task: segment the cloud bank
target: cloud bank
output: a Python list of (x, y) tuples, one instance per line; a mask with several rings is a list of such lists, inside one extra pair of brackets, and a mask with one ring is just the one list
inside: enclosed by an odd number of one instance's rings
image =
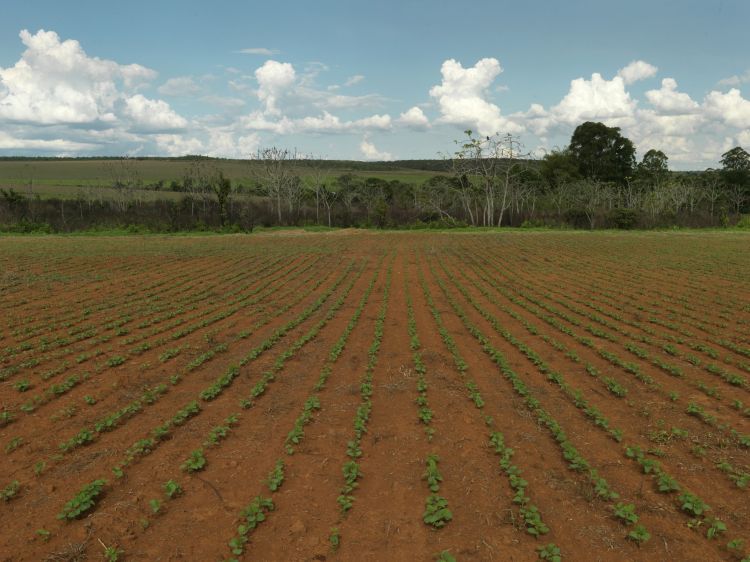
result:
[[(16, 63), (0, 71), (0, 154), (124, 154), (179, 155), (196, 153), (228, 157), (246, 157), (265, 144), (286, 144), (292, 139), (308, 139), (313, 144), (325, 146), (323, 138), (340, 138), (366, 159), (385, 160), (399, 156), (376, 148), (384, 138), (429, 139), (423, 157), (432, 157), (468, 128), (481, 135), (514, 133), (528, 145), (549, 148), (566, 144), (575, 126), (588, 119), (620, 127), (642, 154), (651, 148), (662, 149), (677, 168), (715, 166), (722, 152), (738, 144), (750, 145), (750, 101), (742, 95), (741, 87), (750, 82), (750, 73), (737, 72), (697, 98), (681, 90), (676, 79), (645, 60), (630, 61), (612, 74), (594, 71), (587, 77), (573, 77), (557, 101), (546, 106), (531, 100), (527, 108), (506, 108), (500, 101), (509, 87), (496, 83), (504, 71), (498, 58), (482, 58), (471, 65), (449, 58), (436, 70), (433, 84), (424, 86), (422, 99), (396, 100), (375, 92), (361, 92), (365, 74), (344, 74), (339, 82), (321, 85), (331, 68), (319, 60), (302, 64), (269, 58), (249, 72), (235, 67), (224, 67), (224, 76), (171, 76), (157, 84), (158, 72), (139, 63), (123, 63), (92, 56), (75, 39), (62, 39), (53, 30), (23, 31), (19, 34), (22, 51)], [(257, 46), (236, 52), (270, 57), (280, 51)], [(361, 91), (356, 95), (342, 93), (355, 86)], [(434, 146), (439, 135), (445, 142)]]

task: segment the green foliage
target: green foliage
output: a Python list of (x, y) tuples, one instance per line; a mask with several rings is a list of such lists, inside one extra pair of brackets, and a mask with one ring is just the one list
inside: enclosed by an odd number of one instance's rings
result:
[(337, 498), (337, 503), (339, 504), (342, 514), (345, 513), (353, 507), (354, 496), (348, 494), (340, 494)]
[(5, 449), (5, 453), (8, 454), (14, 451), (24, 444), (24, 439), (18, 436), (13, 438), (6, 444)]
[(59, 444), (59, 449), (65, 452), (80, 446), (85, 445), (93, 441), (94, 435), (92, 431), (84, 429), (77, 434), (71, 438), (67, 441)]
[(743, 186), (750, 184), (750, 154), (739, 145), (724, 153), (720, 161), (723, 167), (722, 172), (723, 179), (727, 184)]
[(578, 163), (570, 151), (566, 149), (564, 150), (553, 150), (545, 154), (542, 158), (539, 168), (539, 173), (551, 189), (555, 190), (563, 186), (568, 185), (581, 178)]
[(336, 551), (340, 545), (340, 536), (338, 527), (332, 527), (329, 537), (329, 542), (331, 546), (332, 550)]
[(274, 468), (269, 475), (266, 481), (268, 487), (271, 492), (277, 491), (281, 486), (284, 480), (284, 463), (283, 459), (278, 459), (276, 463)]
[(106, 546), (102, 544), (104, 551), (104, 559), (108, 562), (118, 562), (120, 555), (124, 554), (124, 550), (122, 550), (115, 546)]
[(603, 380), (609, 391), (616, 396), (621, 397), (625, 397), (627, 394), (627, 389), (619, 384), (616, 380), (609, 377), (605, 377), (601, 380)]
[(632, 142), (621, 135), (619, 127), (610, 127), (598, 122), (586, 122), (577, 126), (571, 138), (569, 149), (571, 156), (578, 166), (578, 170), (582, 177), (590, 179), (621, 184), (625, 184), (625, 178), (632, 176), (635, 165), (635, 148)]
[(537, 537), (550, 531), (546, 524), (542, 521), (541, 516), (537, 507), (533, 505), (529, 506), (520, 508), (520, 513), (523, 519), (526, 527), (526, 531), (533, 536)]
[(315, 396), (311, 396), (306, 401), (304, 405), (302, 414), (296, 419), (293, 429), (289, 433), (285, 441), (285, 446), (286, 452), (290, 455), (294, 453), (294, 446), (300, 444), (304, 436), (304, 426), (308, 424), (312, 419), (313, 412), (320, 409), (320, 400)]
[(638, 517), (635, 512), (635, 507), (633, 504), (629, 504), (617, 503), (613, 508), (614, 515), (619, 519), (625, 523), (629, 525), (637, 523)]
[(241, 512), (240, 517), (243, 522), (237, 527), (237, 536), (229, 541), (229, 545), (233, 554), (240, 555), (244, 552), (244, 546), (248, 541), (248, 535), (261, 523), (266, 520), (266, 513), (274, 509), (274, 502), (269, 498), (265, 498), (258, 496), (246, 507)]
[(651, 537), (650, 533), (646, 529), (643, 525), (636, 525), (632, 531), (628, 533), (627, 537), (631, 540), (635, 541), (639, 545), (648, 541)]
[(436, 494), (430, 494), (427, 498), (425, 508), (423, 515), (423, 521), (427, 524), (435, 528), (441, 528), (453, 519), (452, 513), (448, 507), (448, 501), (444, 498)]
[(171, 420), (171, 423), (176, 426), (180, 426), (187, 420), (200, 412), (200, 407), (197, 401), (192, 401), (183, 408), (176, 413)]
[(678, 497), (681, 504), (681, 509), (687, 513), (694, 516), (700, 516), (711, 509), (709, 505), (705, 504), (701, 499), (691, 493), (685, 492)]
[(173, 480), (168, 480), (163, 486), (165, 493), (168, 498), (172, 499), (182, 494), (183, 491), (179, 483)]
[(709, 524), (706, 535), (708, 539), (713, 539), (726, 532), (727, 528), (726, 524), (718, 518), (712, 518), (706, 522), (710, 523)]
[(675, 479), (669, 475), (663, 472), (657, 473), (657, 487), (659, 492), (666, 493), (675, 492), (681, 489), (679, 485)]
[(206, 447), (217, 446), (221, 440), (225, 439), (231, 430), (232, 427), (238, 423), (239, 418), (239, 414), (233, 414), (224, 420), (224, 425), (217, 426), (212, 429), (207, 439), (203, 444)]
[(539, 559), (549, 562), (562, 562), (561, 550), (554, 543), (550, 543), (543, 546), (537, 547)]
[(13, 384), (13, 388), (22, 393), (27, 391), (33, 387), (32, 383), (27, 379), (24, 379), (17, 381)]
[(735, 539), (728, 541), (727, 545), (726, 545), (728, 549), (735, 551), (740, 551), (743, 549), (745, 540), (741, 539)]
[(149, 501), (149, 505), (153, 513), (156, 514), (161, 510), (161, 501), (158, 499), (154, 498)]
[(204, 469), (207, 463), (202, 449), (198, 449), (193, 451), (192, 451), (188, 459), (181, 465), (181, 469), (186, 472), (191, 473), (200, 471)]
[(118, 366), (124, 363), (126, 360), (124, 357), (120, 356), (113, 356), (107, 360), (107, 364), (109, 367), (113, 367)]
[(0, 412), (0, 428), (1, 428), (9, 424), (14, 420), (14, 416), (12, 412), (5, 410), (4, 410)]
[(440, 459), (435, 455), (428, 455), (426, 463), (427, 467), (422, 479), (427, 479), (428, 487), (432, 493), (439, 491), (440, 485), (443, 479), (438, 470), (437, 465)]
[(668, 165), (668, 158), (661, 150), (651, 149), (644, 154), (642, 161), (637, 167), (637, 177), (650, 185), (663, 183), (668, 177), (669, 172)]
[(638, 225), (639, 217), (639, 211), (635, 209), (621, 208), (615, 208), (610, 211), (607, 217), (608, 221), (614, 228), (624, 230), (632, 230)]
[(20, 485), (18, 481), (14, 480), (0, 491), (0, 497), (3, 501), (7, 502), (16, 496), (20, 489)]
[(75, 519), (85, 514), (95, 507), (97, 499), (102, 493), (107, 481), (102, 479), (94, 481), (82, 488), (76, 496), (66, 503), (62, 510), (57, 516), (58, 519), (71, 520)]

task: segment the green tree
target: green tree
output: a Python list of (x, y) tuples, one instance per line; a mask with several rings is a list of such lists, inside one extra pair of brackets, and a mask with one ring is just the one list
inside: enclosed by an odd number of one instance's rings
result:
[(571, 138), (569, 150), (578, 167), (579, 172), (584, 178), (624, 185), (628, 177), (632, 176), (635, 165), (635, 148), (632, 141), (621, 135), (619, 127), (608, 127), (602, 123), (596, 122), (585, 122), (576, 128)]
[(725, 182), (730, 185), (736, 185), (745, 187), (750, 186), (750, 154), (741, 147), (738, 146), (722, 154), (721, 162), (722, 167), (722, 175)]
[(220, 172), (213, 182), (210, 183), (211, 188), (216, 196), (219, 208), (220, 223), (221, 227), (225, 227), (227, 220), (227, 207), (232, 190), (231, 185), (231, 181)]
[(637, 171), (638, 178), (652, 185), (661, 184), (666, 180), (669, 174), (668, 163), (668, 157), (660, 150), (651, 149), (644, 154), (642, 161), (638, 164)]
[(544, 155), (540, 163), (539, 172), (541, 176), (549, 188), (554, 189), (565, 183), (569, 183), (581, 179), (577, 162), (569, 150), (565, 149), (563, 150), (554, 150)]

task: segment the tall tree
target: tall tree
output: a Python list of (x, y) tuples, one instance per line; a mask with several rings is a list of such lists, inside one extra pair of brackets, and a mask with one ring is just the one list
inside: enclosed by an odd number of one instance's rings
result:
[(638, 178), (652, 185), (657, 183), (661, 183), (666, 180), (669, 174), (668, 163), (668, 157), (660, 150), (651, 149), (644, 154), (642, 161), (638, 164), (637, 171)]
[(570, 151), (566, 149), (562, 150), (553, 150), (545, 154), (542, 158), (539, 167), (539, 173), (549, 188), (553, 190), (562, 184), (568, 184), (581, 178), (578, 167), (578, 163)]
[[(481, 194), (482, 226), (502, 226), (505, 213), (511, 205), (511, 193), (518, 181), (518, 177), (524, 170), (526, 166), (522, 158), (529, 155), (521, 154), (519, 139), (509, 134), (503, 136), (497, 135), (476, 138), (471, 130), (465, 130), (466, 139), (455, 142), (460, 146), (451, 159), (451, 166), (454, 177), (458, 178), (464, 192), (478, 195)], [(480, 224), (476, 212), (472, 213), (470, 204), (465, 205), (470, 214), (472, 224)]]
[(268, 195), (275, 203), (278, 223), (283, 225), (282, 214), (282, 206), (285, 202), (290, 210), (291, 215), (296, 198), (301, 190), (301, 183), (294, 169), (297, 158), (297, 152), (285, 149), (274, 147), (259, 149), (255, 156), (255, 160), (252, 164), (252, 172), (267, 191)]
[(737, 146), (723, 154), (721, 159), (722, 169), (722, 175), (726, 183), (730, 185), (737, 185), (745, 187), (750, 187), (750, 154), (741, 147)]
[(578, 165), (578, 170), (584, 178), (624, 185), (628, 177), (632, 176), (635, 165), (635, 148), (632, 141), (621, 135), (619, 127), (608, 127), (602, 123), (596, 122), (585, 122), (576, 128), (571, 138), (569, 150)]

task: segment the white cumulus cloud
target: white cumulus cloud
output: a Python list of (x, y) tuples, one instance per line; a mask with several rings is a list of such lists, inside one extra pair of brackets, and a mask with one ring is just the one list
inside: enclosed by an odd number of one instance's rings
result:
[(706, 97), (704, 101), (704, 105), (707, 115), (730, 126), (742, 129), (750, 128), (750, 101), (742, 97), (740, 90), (733, 88), (726, 93), (715, 91), (710, 92)]
[(400, 124), (416, 130), (422, 130), (429, 127), (429, 121), (420, 107), (414, 106), (405, 112), (401, 113), (397, 121)]
[(178, 156), (202, 154), (205, 152), (204, 144), (197, 137), (177, 134), (156, 134), (153, 137), (158, 148), (161, 153), (176, 157)]
[(56, 32), (41, 30), (34, 34), (24, 29), (19, 35), (26, 48), (20, 59), (14, 66), (0, 69), (0, 120), (48, 125), (57, 124), (83, 124), (110, 123), (116, 120), (116, 104), (121, 98), (120, 87), (127, 89), (156, 78), (156, 72), (138, 64), (122, 65), (115, 62), (88, 56), (77, 40), (68, 39), (62, 42)]
[(372, 142), (365, 136), (360, 143), (360, 152), (366, 160), (377, 161), (389, 161), (393, 160), (392, 154), (388, 152), (378, 150)]
[(441, 113), (440, 122), (470, 127), (484, 135), (492, 135), (499, 132), (517, 132), (519, 127), (502, 116), (500, 108), (488, 100), (488, 91), (494, 80), (503, 70), (496, 58), (485, 58), (478, 61), (473, 67), (465, 68), (457, 61), (453, 59), (446, 60), (441, 67), (442, 83), (430, 88), (429, 95), (437, 100)]
[(611, 80), (607, 80), (598, 73), (593, 73), (590, 80), (583, 78), (578, 78), (571, 81), (568, 94), (555, 106), (550, 110), (556, 121), (571, 124), (576, 124), (586, 121), (607, 121), (632, 116), (637, 104), (626, 90), (624, 78), (618, 75)]
[(36, 150), (46, 152), (53, 152), (57, 154), (68, 154), (93, 149), (96, 145), (89, 143), (83, 143), (59, 138), (46, 140), (44, 139), (30, 139), (16, 138), (7, 133), (0, 131), (0, 150)]
[(685, 114), (694, 113), (699, 110), (699, 104), (693, 100), (688, 94), (677, 91), (677, 82), (672, 78), (663, 78), (660, 90), (650, 90), (645, 93), (646, 98), (655, 109), (661, 113), (666, 114)]
[(391, 126), (391, 117), (386, 114), (381, 115), (378, 114), (356, 120), (351, 123), (350, 128), (359, 129), (357, 128), (365, 129), (388, 130)]
[(247, 48), (236, 51), (237, 53), (254, 55), (258, 55), (271, 56), (276, 55), (280, 53), (280, 51), (276, 49), (271, 49), (263, 47), (256, 47), (254, 48)]
[(206, 155), (214, 157), (247, 159), (251, 157), (257, 150), (261, 143), (260, 136), (256, 134), (242, 135), (238, 136), (232, 130), (218, 129), (209, 130), (209, 136), (205, 152)]
[(629, 85), (635, 82), (655, 76), (658, 71), (658, 68), (642, 60), (638, 60), (630, 63), (623, 68), (618, 72), (618, 76), (622, 77), (626, 85)]
[(718, 82), (719, 85), (737, 87), (744, 83), (750, 83), (750, 69), (749, 69), (740, 75), (734, 75), (730, 77), (723, 79)]
[(195, 95), (201, 93), (201, 87), (192, 76), (183, 76), (168, 79), (165, 83), (158, 88), (158, 93), (162, 95), (178, 97)]
[(164, 132), (183, 129), (188, 125), (188, 121), (173, 111), (167, 102), (160, 100), (155, 100), (149, 99), (140, 94), (137, 94), (125, 100), (125, 115), (132, 119), (135, 130), (150, 132)]
[(282, 63), (274, 60), (270, 60), (265, 62), (262, 66), (255, 71), (255, 76), (258, 82), (259, 86), (257, 93), (259, 100), (265, 104), (265, 111), (272, 115), (277, 115), (281, 113), (278, 105), (279, 97), (294, 84), (296, 79), (296, 73), (293, 66), (289, 63)]
[(345, 81), (344, 86), (349, 87), (357, 84), (363, 81), (365, 77), (361, 74), (357, 74), (350, 77)]
[(377, 114), (355, 120), (344, 120), (326, 111), (317, 116), (308, 116), (296, 119), (291, 119), (285, 116), (271, 121), (265, 113), (256, 111), (245, 116), (240, 120), (240, 124), (243, 129), (253, 131), (266, 131), (278, 134), (313, 133), (336, 133), (363, 132), (378, 130), (387, 130), (391, 128), (392, 120), (388, 114), (381, 115)]

